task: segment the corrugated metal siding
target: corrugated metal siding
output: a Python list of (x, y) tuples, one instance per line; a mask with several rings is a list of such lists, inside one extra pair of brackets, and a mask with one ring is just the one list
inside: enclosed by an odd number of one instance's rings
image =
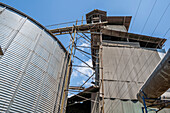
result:
[(0, 6), (0, 45), (4, 53), (4, 54), (0, 59), (0, 112), (6, 112), (4, 111), (15, 112), (53, 112), (54, 108), (59, 106), (59, 102), (55, 107), (55, 102), (61, 99), (61, 90), (57, 90), (63, 85), (63, 79), (65, 75), (65, 70), (61, 69), (66, 66), (68, 61), (66, 57), (66, 53), (60, 45), (54, 38), (33, 22), (26, 18), (8, 9), (8, 8), (4, 9), (4, 7)]

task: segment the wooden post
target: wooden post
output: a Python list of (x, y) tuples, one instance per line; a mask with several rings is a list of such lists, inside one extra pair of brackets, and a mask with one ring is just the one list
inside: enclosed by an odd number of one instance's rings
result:
[[(70, 71), (71, 59), (73, 51), (74, 43), (76, 32), (76, 28), (74, 28), (74, 36), (72, 40), (71, 54), (70, 54), (68, 66), (67, 71), (66, 77), (64, 85), (64, 92), (62, 98), (61, 109), (60, 113), (63, 113), (63, 109), (65, 108), (64, 105), (67, 88), (67, 85)], [(77, 26), (77, 22), (76, 20), (76, 24)]]

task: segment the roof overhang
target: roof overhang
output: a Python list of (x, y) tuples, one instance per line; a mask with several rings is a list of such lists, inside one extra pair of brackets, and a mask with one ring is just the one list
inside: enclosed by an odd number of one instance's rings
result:
[(162, 38), (160, 38), (148, 36), (137, 34), (125, 32), (112, 30), (104, 29), (102, 30), (102, 34), (110, 36), (118, 37), (123, 38), (133, 39), (133, 40), (146, 42), (150, 43), (159, 44), (161, 46), (165, 43), (166, 39)]
[(132, 16), (108, 16), (106, 20), (107, 22), (108, 20), (108, 25), (124, 25), (126, 27), (127, 31), (128, 31), (130, 24)]

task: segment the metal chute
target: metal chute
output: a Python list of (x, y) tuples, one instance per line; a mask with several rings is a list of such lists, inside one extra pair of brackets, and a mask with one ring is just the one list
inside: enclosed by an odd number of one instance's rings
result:
[(144, 104), (143, 97), (145, 100), (145, 104), (148, 106), (159, 108), (162, 107), (166, 107), (170, 108), (169, 103), (170, 105), (170, 101), (164, 100), (163, 100), (160, 98), (162, 94), (166, 92), (170, 87), (170, 49), (166, 54), (165, 56), (157, 66), (148, 79), (142, 87), (138, 94), (137, 95), (138, 100), (142, 103)]

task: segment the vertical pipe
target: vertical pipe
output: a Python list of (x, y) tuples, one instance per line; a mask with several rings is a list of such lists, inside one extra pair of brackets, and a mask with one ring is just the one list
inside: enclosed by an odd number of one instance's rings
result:
[(142, 106), (142, 113), (144, 113), (144, 108)]
[(147, 111), (147, 106), (146, 105), (144, 96), (142, 96), (143, 101), (144, 105), (145, 113), (149, 113)]

